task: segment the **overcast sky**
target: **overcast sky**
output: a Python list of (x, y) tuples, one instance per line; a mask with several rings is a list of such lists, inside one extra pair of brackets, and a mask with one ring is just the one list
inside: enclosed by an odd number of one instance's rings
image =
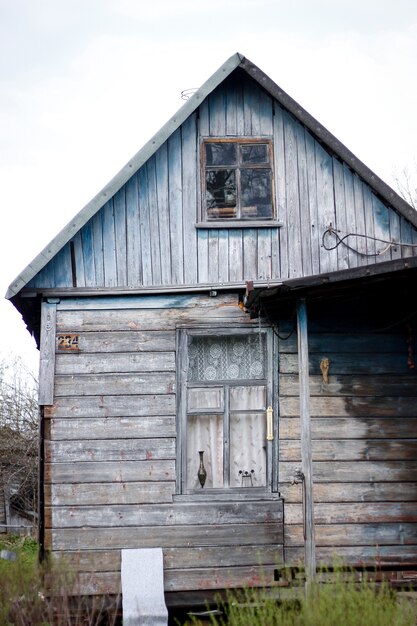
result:
[[(394, 185), (394, 173), (408, 167), (417, 171), (417, 2), (411, 0), (47, 0), (0, 0), (0, 166), (1, 202), (0, 291), (4, 294), (10, 282), (181, 105), (180, 92), (201, 85), (229, 56), (238, 51), (248, 57), (340, 139), (352, 151), (389, 184)], [(18, 315), (8, 302), (0, 301), (1, 353), (20, 353), (32, 366), (38, 360), (34, 345)]]

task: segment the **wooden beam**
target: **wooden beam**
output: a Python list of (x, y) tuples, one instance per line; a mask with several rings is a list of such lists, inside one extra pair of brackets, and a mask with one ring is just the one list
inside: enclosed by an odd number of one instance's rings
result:
[(312, 458), (310, 414), (309, 369), (307, 318), (307, 310), (305, 298), (297, 301), (297, 325), (298, 347), (299, 371), (300, 403), (301, 454), (302, 462), (302, 470), (304, 477), (304, 511), (305, 543), (305, 567), (308, 578), (313, 578), (316, 571), (315, 544), (314, 512), (313, 493)]
[(56, 303), (42, 302), (41, 315), (41, 330), (40, 353), (39, 384), (39, 393), (38, 404), (41, 406), (53, 404), (54, 390), (55, 354), (56, 313)]

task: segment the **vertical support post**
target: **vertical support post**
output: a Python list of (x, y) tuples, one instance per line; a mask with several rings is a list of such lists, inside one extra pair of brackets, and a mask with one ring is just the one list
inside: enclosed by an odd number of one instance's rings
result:
[(39, 395), (38, 402), (39, 406), (53, 405), (54, 389), (55, 352), (56, 318), (56, 303), (42, 302), (41, 317), (40, 355), (39, 380)]
[(311, 579), (315, 576), (316, 570), (315, 545), (314, 513), (313, 492), (312, 459), (310, 413), (309, 368), (307, 314), (306, 299), (300, 299), (297, 303), (297, 324), (298, 346), (300, 413), (302, 470), (304, 475), (304, 501), (305, 549), (305, 567), (307, 579)]

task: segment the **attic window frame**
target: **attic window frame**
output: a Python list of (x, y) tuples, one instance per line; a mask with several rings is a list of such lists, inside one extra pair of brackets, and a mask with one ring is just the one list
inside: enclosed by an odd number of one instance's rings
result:
[[(196, 224), (196, 228), (228, 228), (280, 227), (284, 224), (277, 220), (276, 211), (277, 204), (276, 200), (274, 168), (274, 146), (272, 137), (252, 137), (223, 136), (221, 137), (201, 137), (200, 153), (201, 157), (200, 166), (200, 188), (201, 192), (199, 219)], [(214, 166), (206, 166), (206, 153), (205, 146), (210, 143), (234, 143), (238, 145), (238, 150), (240, 145), (263, 144), (267, 144), (268, 148), (268, 163), (252, 163), (245, 165), (238, 159), (237, 163), (229, 167), (237, 172), (237, 177), (236, 206), (238, 215), (231, 217), (209, 217), (207, 212), (206, 191), (206, 171), (218, 169), (228, 169), (226, 165)], [(268, 170), (271, 175), (271, 193), (272, 217), (261, 217), (257, 216), (241, 217), (240, 190), (240, 172), (246, 169), (261, 169)]]

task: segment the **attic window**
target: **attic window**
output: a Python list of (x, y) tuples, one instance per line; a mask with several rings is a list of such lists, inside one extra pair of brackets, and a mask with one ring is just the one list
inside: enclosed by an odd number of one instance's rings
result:
[(203, 220), (212, 221), (243, 220), (273, 220), (275, 216), (274, 203), (272, 164), (272, 142), (264, 139), (223, 139), (217, 138), (205, 140), (202, 145), (203, 181)]

